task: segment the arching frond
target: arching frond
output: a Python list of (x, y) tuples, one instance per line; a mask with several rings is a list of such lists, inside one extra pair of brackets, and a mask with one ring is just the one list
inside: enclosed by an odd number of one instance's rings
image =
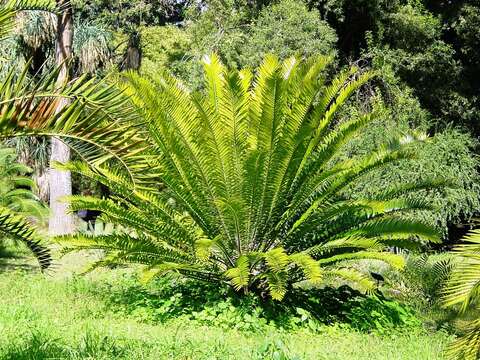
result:
[(480, 354), (480, 320), (478, 319), (468, 323), (468, 324), (461, 329), (463, 335), (452, 342), (448, 347), (445, 353), (448, 359), (463, 360), (477, 360)]
[(473, 302), (477, 300), (480, 294), (480, 230), (473, 230), (468, 236), (464, 238), (465, 243), (459, 245), (454, 248), (454, 252), (456, 252), (459, 259), (445, 288), (444, 302), (445, 306), (459, 305), (462, 312), (466, 311)]
[(0, 4), (0, 40), (4, 39), (7, 36), (11, 33), (15, 26), (15, 18), (16, 14), (20, 11), (29, 10), (33, 10), (56, 11), (56, 5), (55, 1), (51, 0), (8, 0)]
[(372, 292), (376, 287), (375, 282), (371, 278), (360, 272), (354, 269), (348, 268), (333, 268), (324, 271), (324, 275), (326, 280), (332, 283), (336, 282), (339, 280), (351, 285), (351, 286), (367, 293)]
[(306, 278), (310, 283), (317, 284), (322, 280), (322, 271), (320, 265), (320, 263), (307, 254), (303, 253), (297, 253), (289, 256), (289, 260), (300, 268), (303, 272)]
[(43, 245), (40, 237), (32, 228), (24, 218), (7, 208), (0, 206), (0, 235), (3, 237), (11, 238), (24, 244), (34, 255), (37, 259), (42, 270), (43, 270), (49, 267), (52, 261), (50, 251)]
[[(16, 77), (12, 70), (0, 87), (0, 131), (3, 138), (18, 136), (56, 136), (72, 148), (83, 160), (92, 165), (99, 165), (108, 161), (116, 162), (133, 180), (133, 159), (136, 148), (140, 147), (139, 151), (144, 148), (139, 145), (141, 140), (140, 131), (136, 128), (133, 120), (134, 110), (128, 105), (129, 101), (122, 92), (112, 85), (83, 77), (73, 81), (60, 88), (55, 84), (59, 68), (37, 79), (34, 86), (32, 80), (27, 79), (26, 73)], [(63, 99), (68, 99), (71, 104), (57, 112), (58, 105)], [(135, 163), (137, 168), (142, 165), (142, 160), (136, 158)], [(138, 181), (142, 177), (134, 177)]]
[(402, 270), (405, 264), (405, 258), (401, 255), (386, 252), (370, 251), (359, 251), (357, 252), (353, 252), (335, 255), (318, 260), (319, 264), (331, 264), (347, 260), (351, 260), (372, 259), (382, 261), (390, 265), (394, 268)]
[[(480, 230), (472, 230), (464, 239), (464, 243), (456, 246), (453, 251), (456, 256), (456, 260), (450, 275), (447, 279), (443, 293), (443, 302), (445, 307), (456, 307), (461, 315), (470, 310), (477, 310), (477, 305), (480, 298)], [(480, 353), (480, 320), (476, 319), (467, 323), (464, 327), (460, 329), (461, 336), (450, 345), (447, 352), (449, 358), (456, 359), (477, 359)]]

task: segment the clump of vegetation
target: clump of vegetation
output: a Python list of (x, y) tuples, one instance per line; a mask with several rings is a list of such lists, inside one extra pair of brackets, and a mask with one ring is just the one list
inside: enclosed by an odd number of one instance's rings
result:
[[(30, 267), (2, 257), (0, 267), (0, 359), (46, 358), (245, 358), (252, 359), (346, 358), (426, 358), (477, 359), (480, 355), (478, 300), (478, 230), (456, 247), (480, 208), (478, 167), (479, 61), (480, 8), (475, 0), (444, 1), (244, 0), (138, 0), (89, 1), (10, 0), (0, 4), (0, 138), (36, 136), (35, 141), (16, 141), (20, 162), (31, 166), (33, 171), (15, 161), (15, 151), (0, 147), (0, 247), (12, 241), (24, 243), (45, 270), (52, 263), (51, 252), (44, 246), (42, 226), (46, 209), (34, 194), (36, 186), (43, 201), (50, 197), (50, 233), (69, 233), (76, 225), (60, 197), (74, 193), (71, 210), (80, 210), (87, 222), (79, 234), (58, 239), (70, 250), (96, 249), (94, 265), (111, 268), (102, 282), (93, 276), (68, 280), (48, 279), (16, 270)], [(140, 264), (145, 285), (123, 275), (123, 265)], [(451, 330), (457, 335), (445, 354), (440, 354)], [(112, 71), (112, 82), (101, 80)]]
[(109, 310), (119, 314), (131, 316), (142, 322), (157, 324), (182, 319), (202, 325), (249, 332), (264, 332), (270, 329), (281, 329), (291, 331), (306, 329), (313, 332), (321, 332), (324, 325), (342, 324), (346, 327), (362, 331), (384, 332), (389, 329), (402, 328), (421, 328), (421, 324), (414, 313), (409, 307), (394, 301), (385, 299), (381, 294), (374, 296), (363, 294), (347, 286), (336, 288), (327, 287), (320, 289), (294, 289), (280, 302), (260, 298), (252, 294), (248, 296), (237, 296), (231, 287), (207, 283), (183, 278), (161, 278), (147, 285), (140, 285), (132, 275), (126, 275), (121, 278), (120, 283), (106, 283), (90, 289), (92, 293), (104, 300)]
[[(376, 118), (374, 113), (360, 114), (337, 125), (335, 114), (353, 92), (368, 81), (375, 74), (354, 68), (342, 73), (330, 83), (325, 82), (323, 73), (331, 58), (321, 57), (302, 62), (293, 57), (280, 63), (273, 55), (266, 58), (255, 77), (248, 70), (228, 71), (215, 55), (204, 58), (205, 90), (202, 94), (192, 93), (177, 79), (165, 75), (155, 84), (135, 75), (128, 76), (126, 88), (146, 125), (143, 155), (149, 166), (143, 170), (138, 164), (132, 180), (101, 165), (93, 171), (78, 162), (64, 168), (77, 171), (108, 186), (118, 196), (108, 199), (79, 196), (70, 197), (72, 210), (90, 209), (102, 212), (103, 221), (129, 227), (127, 232), (95, 237), (80, 234), (56, 239), (70, 250), (92, 248), (106, 250), (105, 258), (94, 265), (137, 263), (146, 265), (143, 280), (173, 272), (214, 283), (228, 283), (238, 291), (281, 300), (293, 285), (304, 282), (317, 285), (322, 281), (341, 279), (355, 283), (365, 290), (372, 290), (376, 283), (347, 264), (354, 260), (375, 259), (399, 268), (403, 268), (403, 257), (388, 251), (388, 246), (417, 247), (422, 242), (439, 242), (439, 233), (432, 227), (404, 215), (412, 211), (432, 209), (423, 200), (404, 197), (419, 190), (440, 186), (437, 179), (398, 183), (371, 197), (353, 199), (346, 190), (363, 180), (365, 176), (393, 164), (411, 159), (416, 153), (412, 146), (427, 139), (424, 135), (414, 133), (389, 140), (372, 152), (341, 159), (343, 146)], [(156, 175), (165, 188), (158, 190)]]

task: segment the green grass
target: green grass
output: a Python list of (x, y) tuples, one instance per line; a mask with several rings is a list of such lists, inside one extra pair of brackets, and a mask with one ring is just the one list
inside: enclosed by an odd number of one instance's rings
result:
[(442, 359), (442, 352), (449, 339), (443, 332), (429, 333), (420, 329), (381, 335), (361, 333), (345, 328), (324, 326), (318, 334), (305, 330), (290, 332), (269, 327), (267, 331), (260, 333), (252, 333), (206, 326), (181, 318), (157, 324), (142, 321), (140, 316), (119, 311), (109, 300), (113, 294), (102, 294), (113, 283), (116, 287), (131, 286), (132, 282), (125, 280), (124, 271), (102, 271), (93, 276), (69, 278), (39, 274), (28, 270), (0, 267), (0, 360), (43, 359), (333, 359), (375, 359)]

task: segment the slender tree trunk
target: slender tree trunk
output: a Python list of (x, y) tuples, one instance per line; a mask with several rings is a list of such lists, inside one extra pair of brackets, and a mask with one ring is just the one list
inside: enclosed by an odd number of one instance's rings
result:
[(37, 184), (37, 191), (36, 193), (42, 202), (47, 203), (49, 202), (49, 171), (40, 169), (35, 169), (35, 171), (33, 175), (33, 181), (34, 179), (36, 186)]
[(141, 63), (142, 57), (141, 46), (140, 42), (141, 36), (139, 32), (135, 31), (130, 34), (129, 37), (127, 49), (124, 55), (123, 62), (121, 68), (123, 70), (139, 70)]
[[(53, 168), (54, 162), (68, 162), (70, 159), (70, 150), (62, 141), (54, 137), (51, 142), (51, 151), (49, 175), (50, 193), (50, 204), (51, 212), (49, 224), (49, 231), (51, 235), (67, 234), (73, 232), (74, 226), (73, 215), (67, 213), (68, 204), (63, 202), (61, 198), (72, 194), (71, 173), (68, 171), (60, 171)], [(71, 5), (65, 0), (57, 0), (57, 4), (62, 8), (62, 13), (58, 15), (57, 24), (56, 49), (56, 63), (61, 67), (57, 81), (58, 86), (64, 85), (69, 79), (69, 75), (68, 62), (72, 55), (73, 27), (73, 13)], [(69, 104), (67, 100), (62, 100), (59, 104), (57, 111), (60, 111)]]

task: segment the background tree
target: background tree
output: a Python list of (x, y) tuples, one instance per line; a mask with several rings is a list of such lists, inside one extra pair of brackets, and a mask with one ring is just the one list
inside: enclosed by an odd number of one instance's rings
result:
[[(19, 12), (16, 16), (16, 25), (11, 37), (3, 40), (6, 46), (3, 50), (4, 61), (3, 72), (15, 67), (19, 73), (23, 70), (23, 66), (30, 60), (29, 74), (32, 78), (45, 72), (55, 66), (55, 42), (57, 25), (56, 20), (56, 15), (49, 11), (34, 10), (26, 12)], [(112, 41), (113, 34), (99, 25), (94, 25), (77, 18), (75, 21), (77, 29), (73, 37), (73, 58), (70, 64), (72, 75), (77, 76), (87, 73), (100, 75), (115, 63)], [(48, 173), (50, 153), (50, 143), (49, 139), (20, 138), (10, 139), (10, 144), (16, 147), (19, 161), (33, 168), (38, 194), (43, 201), (49, 202), (49, 178)]]
[[(74, 231), (74, 222), (73, 215), (68, 212), (68, 204), (61, 200), (63, 197), (72, 195), (71, 173), (68, 171), (59, 170), (54, 167), (56, 162), (64, 163), (70, 161), (70, 150), (68, 146), (62, 142), (59, 138), (53, 137), (51, 140), (51, 148), (49, 178), (51, 216), (49, 222), (49, 232), (54, 235), (59, 234), (66, 234)], [(58, 74), (57, 83), (59, 87), (64, 86), (68, 81), (70, 77), (69, 72), (69, 64), (72, 60), (73, 36), (73, 9), (68, 1), (61, 0), (57, 0), (57, 7), (62, 10), (57, 16), (56, 38), (55, 45), (55, 61), (60, 70)], [(59, 103), (56, 111), (59, 112), (68, 105), (67, 99), (62, 99)]]
[(141, 36), (140, 28), (145, 25), (152, 26), (164, 25), (169, 22), (177, 22), (182, 20), (182, 10), (187, 2), (183, 1), (161, 0), (142, 0), (138, 1), (116, 0), (112, 1), (100, 0), (91, 1), (75, 0), (72, 3), (79, 18), (100, 24), (126, 38), (126, 45), (124, 48), (120, 65), (120, 69), (139, 69), (142, 59)]
[(479, 5), (477, 1), (464, 0), (455, 2), (445, 1), (378, 0), (374, 1), (314, 0), (308, 2), (310, 7), (317, 9), (321, 15), (336, 31), (339, 38), (338, 47), (341, 53), (340, 60), (344, 62), (363, 54), (377, 67), (382, 67), (386, 63), (390, 64), (403, 81), (415, 90), (415, 94), (420, 100), (422, 104), (434, 117), (434, 123), (462, 125), (474, 131), (478, 135), (478, 120), (479, 108), (477, 84), (480, 80), (476, 55), (478, 51), (472, 51), (472, 41), (479, 40), (478, 25)]

